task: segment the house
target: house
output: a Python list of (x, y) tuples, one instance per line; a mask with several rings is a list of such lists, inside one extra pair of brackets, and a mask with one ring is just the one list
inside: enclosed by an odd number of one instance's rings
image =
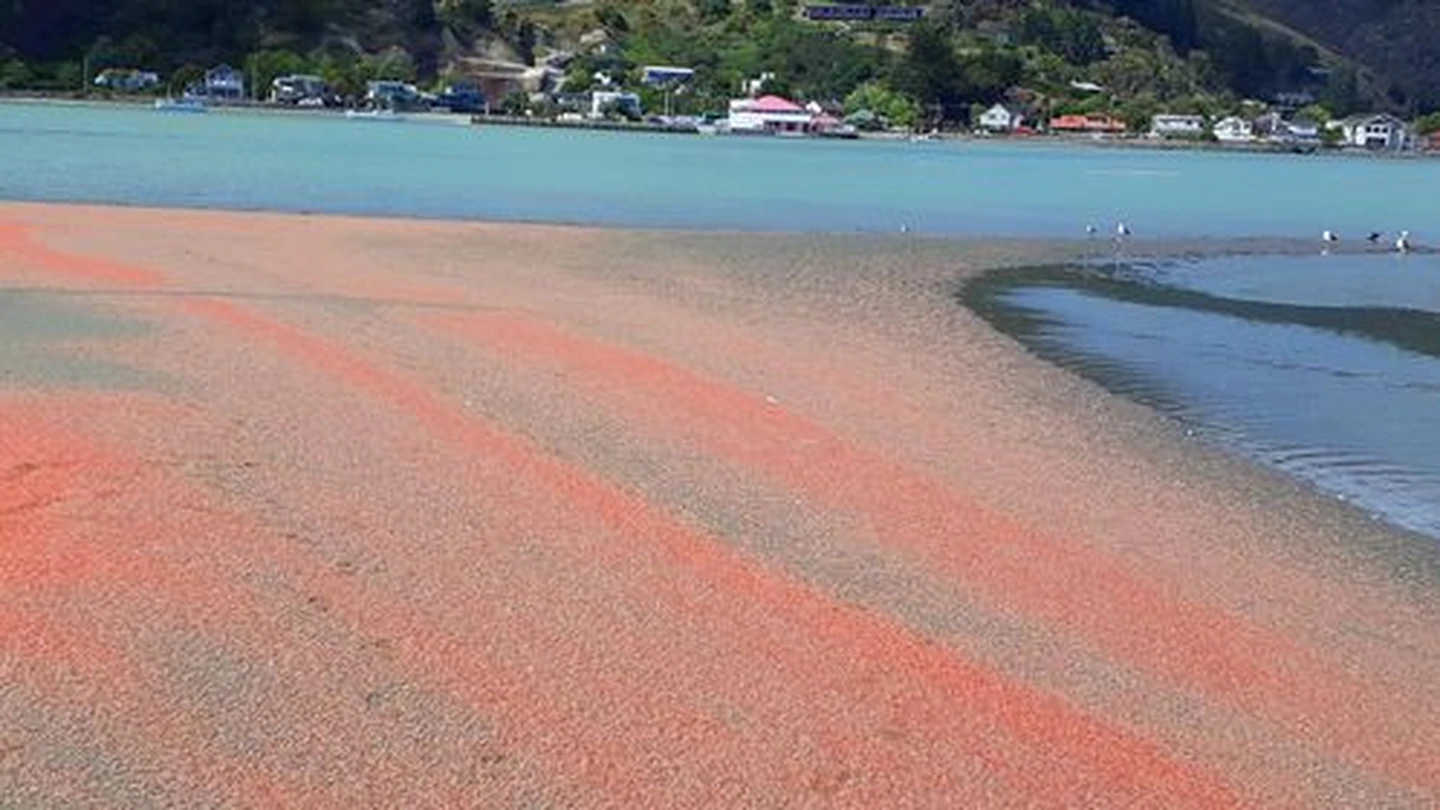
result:
[(488, 111), (488, 101), (477, 84), (467, 81), (459, 81), (446, 84), (435, 98), (435, 105), (446, 109), (452, 113), (482, 113)]
[(687, 83), (693, 79), (695, 71), (691, 68), (665, 66), (647, 65), (642, 68), (642, 83), (649, 85), (667, 85)]
[(766, 95), (758, 98), (733, 99), (729, 105), (729, 127), (731, 132), (755, 134), (800, 134), (810, 130), (814, 115), (794, 102), (774, 95)]
[(844, 3), (840, 4), (807, 5), (804, 10), (804, 14), (807, 19), (814, 21), (869, 21), (874, 15), (874, 8), (868, 4), (860, 3)]
[(1192, 138), (1202, 136), (1206, 129), (1205, 118), (1199, 115), (1158, 114), (1152, 117), (1150, 136), (1166, 138), (1181, 137), (1188, 137)]
[(1303, 116), (1288, 120), (1278, 112), (1272, 112), (1260, 116), (1252, 122), (1252, 137), (1277, 143), (1316, 144), (1320, 141), (1320, 124)]
[(1321, 127), (1319, 123), (1306, 117), (1301, 116), (1290, 120), (1286, 125), (1290, 141), (1298, 143), (1319, 144)]
[(1215, 123), (1212, 129), (1212, 133), (1217, 140), (1223, 143), (1242, 143), (1254, 140), (1254, 129), (1251, 122), (1239, 116), (1228, 116)]
[(979, 116), (978, 124), (981, 129), (990, 132), (1010, 132), (1019, 128), (1023, 123), (1023, 115), (1019, 112), (1013, 110), (1002, 104), (997, 103), (991, 107)]
[(460, 59), (455, 75), (456, 80), (475, 86), (483, 97), (497, 108), (507, 97), (517, 94), (529, 95), (554, 90), (564, 77), (564, 72), (552, 66), (529, 66), (521, 63), (489, 58), (468, 57)]
[(1410, 147), (1411, 135), (1408, 127), (1403, 121), (1389, 114), (1376, 114), (1350, 117), (1339, 122), (1345, 144), (1370, 149), (1404, 149)]
[(917, 6), (898, 6), (894, 5), (874, 6), (869, 3), (859, 2), (807, 5), (804, 10), (804, 16), (811, 21), (865, 21), (874, 20), (886, 22), (913, 22), (922, 19), (924, 15), (924, 8)]
[(1071, 134), (1084, 133), (1100, 135), (1109, 134), (1124, 134), (1128, 128), (1124, 122), (1106, 115), (1061, 115), (1050, 120), (1048, 124), (1049, 131), (1061, 134)]
[(760, 94), (761, 89), (769, 82), (773, 82), (776, 78), (776, 74), (769, 71), (765, 71), (760, 73), (756, 78), (744, 80), (742, 83), (742, 91), (745, 95), (753, 97)]
[(93, 80), (93, 85), (119, 92), (139, 92), (156, 87), (159, 83), (159, 75), (153, 72), (124, 68), (108, 68), (100, 72)]
[(631, 92), (613, 91), (595, 91), (590, 94), (590, 105), (587, 115), (590, 119), (598, 120), (613, 114), (629, 119), (639, 119), (642, 114), (641, 100), (637, 94)]
[(322, 78), (314, 75), (293, 74), (274, 78), (271, 83), (270, 100), (275, 103), (298, 104), (312, 100), (323, 100), (329, 93), (328, 87)]
[(225, 64), (221, 64), (206, 71), (200, 94), (210, 99), (225, 99), (237, 100), (245, 98), (245, 87), (244, 74)]
[(924, 18), (925, 9), (921, 6), (892, 6), (879, 6), (874, 9), (874, 19), (878, 21), (895, 22), (915, 22)]
[(379, 109), (402, 110), (412, 110), (426, 106), (417, 87), (405, 82), (388, 80), (368, 81), (365, 100), (369, 106)]

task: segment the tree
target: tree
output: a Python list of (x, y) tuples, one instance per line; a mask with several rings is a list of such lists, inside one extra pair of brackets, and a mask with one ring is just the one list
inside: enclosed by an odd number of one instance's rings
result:
[(199, 82), (204, 78), (205, 72), (204, 68), (193, 63), (187, 63), (179, 68), (172, 74), (169, 86), (169, 93), (182, 93), (191, 85)]
[(378, 80), (413, 82), (416, 78), (417, 72), (414, 60), (410, 53), (403, 48), (395, 46), (368, 60), (367, 69), (370, 78)]
[(84, 77), (86, 82), (106, 68), (120, 67), (120, 54), (111, 38), (107, 35), (102, 35), (94, 41), (90, 48), (86, 51), (85, 57), (90, 75)]
[(1093, 16), (1074, 9), (1035, 6), (1026, 10), (1019, 19), (1018, 34), (1021, 42), (1034, 45), (1061, 56), (1069, 63), (1081, 66), (1086, 65), (1105, 57), (1105, 42), (1100, 28)]
[(760, 85), (758, 89), (760, 95), (775, 95), (788, 98), (793, 95), (793, 89), (790, 83), (783, 76), (768, 76)]
[(460, 31), (468, 31), (477, 28), (489, 28), (493, 23), (493, 8), (491, 0), (434, 0), (434, 13), (437, 20), (446, 27)]
[(359, 57), (347, 51), (325, 54), (321, 59), (319, 65), (319, 74), (331, 90), (343, 98), (353, 100), (365, 94), (366, 70)]
[(538, 35), (534, 25), (530, 20), (526, 19), (520, 22), (516, 31), (515, 44), (516, 49), (521, 59), (525, 64), (534, 66), (535, 60), (535, 51)]
[(722, 20), (729, 16), (732, 11), (731, 0), (698, 0), (697, 5), (702, 22), (709, 24)]
[(604, 5), (595, 10), (595, 16), (599, 25), (611, 31), (619, 33), (628, 32), (630, 28), (628, 18), (614, 6)]
[(517, 91), (507, 94), (502, 101), (501, 108), (502, 112), (507, 116), (518, 117), (525, 115), (528, 105), (528, 99), (525, 94)]
[(582, 93), (592, 90), (595, 85), (593, 66), (587, 59), (576, 59), (569, 64), (566, 71), (563, 87), (566, 92)]
[(55, 83), (61, 88), (67, 90), (77, 89), (86, 78), (81, 64), (67, 61), (60, 64), (54, 69)]
[(908, 52), (894, 73), (894, 86), (899, 90), (937, 111), (942, 119), (947, 117), (961, 101), (960, 86), (961, 70), (958, 58), (950, 43), (947, 30), (928, 22), (912, 27)]
[(997, 50), (986, 50), (976, 54), (967, 54), (959, 59), (958, 95), (962, 100), (988, 105), (1002, 98), (1008, 89), (1019, 83), (1024, 71), (1023, 61), (1013, 53)]
[(0, 65), (0, 88), (9, 89), (24, 87), (28, 85), (32, 79), (32, 74), (27, 65), (19, 58), (9, 60)]
[(1420, 117), (1415, 123), (1415, 130), (1418, 135), (1429, 135), (1440, 131), (1440, 112), (1432, 112), (1428, 114)]
[(263, 50), (251, 55), (247, 62), (250, 79), (257, 94), (263, 94), (272, 84), (274, 79), (280, 76), (307, 73), (311, 71), (311, 65), (304, 57), (286, 50)]
[(1348, 66), (1332, 72), (1327, 85), (1320, 95), (1320, 100), (1334, 115), (1342, 117), (1355, 113), (1361, 106), (1362, 100), (1359, 88), (1358, 74), (1354, 67)]
[(1145, 132), (1150, 129), (1153, 116), (1161, 111), (1158, 100), (1151, 94), (1142, 94), (1126, 100), (1118, 109), (1118, 116), (1124, 121), (1131, 132)]
[(1319, 104), (1311, 104), (1298, 110), (1296, 117), (1310, 120), (1322, 126), (1332, 120), (1333, 117), (1330, 110), (1323, 105)]
[(912, 129), (919, 124), (921, 116), (921, 106), (913, 99), (878, 82), (871, 82), (862, 85), (845, 97), (844, 109), (847, 116), (853, 116), (868, 110), (886, 121), (891, 126)]

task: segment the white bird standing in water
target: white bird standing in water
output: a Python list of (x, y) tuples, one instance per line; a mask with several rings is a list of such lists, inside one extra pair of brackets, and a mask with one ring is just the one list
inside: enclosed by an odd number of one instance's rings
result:
[(1401, 232), (1395, 243), (1396, 250), (1400, 253), (1408, 253), (1411, 249), (1411, 245), (1409, 237), (1410, 232), (1407, 230)]

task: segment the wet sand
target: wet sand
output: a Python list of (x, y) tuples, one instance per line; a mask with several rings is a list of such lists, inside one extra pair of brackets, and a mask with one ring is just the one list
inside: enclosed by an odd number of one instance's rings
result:
[(643, 233), (552, 227), (0, 204), (0, 794), (2, 806), (984, 807), (1432, 806), (1440, 800), (1440, 570), (1434, 544), (1395, 532), (1296, 484), (1190, 441), (1174, 424), (1038, 361), (956, 304), (958, 286), (986, 267), (1057, 259), (1079, 246), (864, 237)]

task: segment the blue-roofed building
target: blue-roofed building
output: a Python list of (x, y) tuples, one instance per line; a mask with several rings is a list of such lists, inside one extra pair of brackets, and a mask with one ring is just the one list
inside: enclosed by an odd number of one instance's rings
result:
[(874, 19), (878, 21), (903, 22), (921, 21), (924, 15), (924, 7), (914, 6), (879, 6), (874, 9)]
[(804, 13), (807, 19), (819, 21), (868, 21), (874, 16), (874, 9), (867, 4), (855, 3), (811, 5), (805, 6)]
[(654, 65), (647, 65), (642, 68), (642, 82), (647, 85), (666, 85), (687, 83), (693, 79), (695, 71), (691, 68)]

